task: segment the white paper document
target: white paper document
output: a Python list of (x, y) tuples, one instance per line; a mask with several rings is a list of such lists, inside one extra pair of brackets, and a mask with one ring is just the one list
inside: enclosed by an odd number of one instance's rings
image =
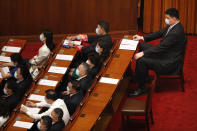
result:
[(119, 79), (115, 79), (106, 77), (102, 77), (99, 82), (109, 84), (115, 84), (116, 85), (119, 81)]
[(21, 49), (21, 47), (8, 46), (4, 46), (2, 49), (2, 51), (6, 52), (19, 53)]
[(72, 43), (76, 45), (81, 45), (81, 41), (74, 41), (64, 40), (63, 46), (64, 45), (68, 45), (68, 43)]
[(44, 100), (45, 96), (33, 94), (31, 94), (28, 98), (28, 100), (36, 101), (45, 102), (45, 98)]
[(130, 40), (126, 39), (122, 39), (122, 41), (120, 45), (119, 49), (128, 50), (136, 50), (137, 46), (139, 42), (139, 41)]
[(59, 60), (72, 61), (73, 59), (73, 55), (67, 55), (57, 54), (56, 58), (55, 59)]
[[(9, 73), (9, 68), (8, 67), (4, 67), (2, 68), (4, 73), (6, 74)], [(2, 75), (0, 71), (0, 78), (2, 78)]]
[(65, 73), (67, 69), (66, 67), (63, 67), (51, 66), (48, 71), (48, 72), (61, 74), (65, 74)]
[(16, 121), (13, 126), (23, 128), (30, 129), (33, 125), (35, 123), (26, 122), (20, 121)]
[(37, 84), (42, 85), (49, 86), (53, 86), (53, 87), (57, 85), (58, 81), (48, 80), (44, 79), (40, 79), (39, 83)]
[(34, 107), (28, 107), (22, 104), (21, 106), (25, 107), (27, 110), (35, 114), (38, 114), (40, 110), (40, 108)]
[(0, 61), (3, 62), (11, 62), (11, 61), (10, 57), (2, 56), (0, 56)]

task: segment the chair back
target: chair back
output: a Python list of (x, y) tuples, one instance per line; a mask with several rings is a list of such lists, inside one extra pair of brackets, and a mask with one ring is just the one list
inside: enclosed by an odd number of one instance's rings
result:
[(146, 106), (145, 110), (148, 115), (149, 113), (152, 109), (152, 100), (154, 92), (156, 86), (157, 76), (155, 72), (154, 71), (153, 80), (151, 82), (150, 87), (148, 89), (148, 94), (146, 100)]

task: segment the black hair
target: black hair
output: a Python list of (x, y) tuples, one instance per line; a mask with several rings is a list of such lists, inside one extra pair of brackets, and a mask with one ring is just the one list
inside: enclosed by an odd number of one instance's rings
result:
[(109, 31), (109, 27), (110, 29), (109, 24), (109, 23), (105, 21), (100, 21), (99, 20), (98, 25), (102, 26), (100, 27), (103, 28), (107, 34)]
[(102, 58), (106, 59), (109, 55), (110, 51), (109, 44), (106, 42), (102, 40), (104, 39), (99, 39), (98, 43), (97, 43), (103, 50), (101, 55), (100, 58)]
[(86, 74), (88, 74), (90, 67), (87, 63), (83, 62), (80, 64), (83, 65), (85, 69)]
[(179, 19), (179, 13), (177, 9), (173, 8), (170, 8), (166, 10), (165, 13), (166, 14), (170, 16), (171, 17), (176, 17), (174, 18)]
[(46, 37), (46, 44), (48, 48), (52, 51), (54, 49), (55, 45), (53, 43), (53, 32), (47, 29), (43, 31), (44, 37)]
[(7, 118), (5, 117), (9, 116), (9, 106), (8, 102), (4, 100), (0, 100), (0, 108), (1, 106), (0, 111), (0, 116), (2, 116), (3, 118)]
[(28, 68), (26, 66), (20, 65), (22, 66), (19, 66), (18, 70), (20, 67), (20, 73), (25, 80), (30, 79), (32, 79), (32, 77), (30, 73)]
[(94, 66), (97, 66), (99, 60), (99, 56), (98, 53), (94, 52), (92, 52), (88, 54), (88, 58), (93, 65), (94, 63)]
[(19, 63), (17, 64), (20, 65), (24, 64), (24, 62), (22, 56), (21, 57), (20, 53), (14, 53), (10, 56), (11, 60), (11, 61)]
[(72, 88), (78, 92), (80, 89), (80, 82), (76, 80), (71, 80), (72, 86)]
[(63, 112), (61, 108), (56, 108), (53, 110), (58, 117), (58, 120), (61, 121), (64, 113)]
[(55, 91), (56, 90), (50, 89), (49, 89), (45, 91), (46, 95), (46, 98), (54, 101), (57, 100), (58, 97)]
[(43, 122), (43, 123), (46, 127), (47, 129), (51, 128), (52, 124), (52, 118), (49, 116), (42, 116), (41, 118)]
[(18, 85), (15, 80), (11, 79), (9, 79), (5, 82), (7, 83), (7, 88), (11, 90), (12, 90), (13, 94), (14, 93), (17, 91)]

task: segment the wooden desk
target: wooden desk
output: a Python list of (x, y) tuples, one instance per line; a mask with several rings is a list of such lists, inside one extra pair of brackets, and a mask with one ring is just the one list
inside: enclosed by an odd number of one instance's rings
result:
[[(51, 65), (52, 66), (65, 67), (69, 67), (72, 61), (67, 61), (57, 60), (55, 59), (56, 55), (58, 54), (71, 55), (76, 56), (74, 55), (78, 52), (76, 50), (72, 48), (68, 49), (65, 48), (60, 46), (59, 50), (57, 50), (57, 54), (56, 54), (50, 59), (52, 59), (45, 71), (44, 75), (41, 78), (41, 79), (45, 79), (52, 80), (60, 82), (60, 81), (64, 75), (64, 74), (51, 73), (49, 72), (48, 71)], [(28, 122), (32, 122), (35, 120), (24, 114), (17, 112), (14, 119), (13, 120), (9, 125), (6, 130), (9, 131), (13, 131), (13, 130), (17, 131), (21, 131), (26, 130), (25, 128), (21, 128), (15, 127), (13, 126), (17, 119), (18, 120)], [(48, 89), (54, 89), (57, 87), (55, 86), (47, 86), (39, 85), (39, 80), (38, 82), (35, 86), (33, 90), (30, 94), (34, 94), (41, 95), (45, 96), (45, 91)], [(24, 105), (26, 101), (26, 98), (23, 103)], [(62, 43), (63, 42), (59, 43), (62, 44)], [(34, 100), (33, 102), (35, 102)], [(28, 99), (28, 96), (27, 97)]]
[[(105, 108), (110, 101), (115, 91), (118, 87), (119, 84), (115, 85), (102, 83), (99, 82), (96, 86), (94, 90), (90, 96), (87, 102), (81, 112), (79, 116), (76, 120), (71, 128), (71, 131), (79, 131), (84, 130), (82, 131), (91, 130), (96, 123), (97, 120), (101, 118), (100, 117)], [(133, 57), (134, 53), (134, 51), (126, 50), (120, 50), (118, 49), (115, 53), (112, 60), (105, 71), (104, 72), (102, 76), (104, 76), (121, 80), (130, 62)]]

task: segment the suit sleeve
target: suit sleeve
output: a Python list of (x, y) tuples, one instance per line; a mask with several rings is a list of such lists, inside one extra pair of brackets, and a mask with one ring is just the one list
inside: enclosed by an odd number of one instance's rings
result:
[(95, 36), (88, 36), (88, 43), (90, 43), (90, 44), (100, 38), (99, 37), (98, 35)]
[(146, 41), (146, 42), (154, 40), (160, 38), (165, 34), (163, 33), (166, 33), (169, 27), (168, 25), (166, 28), (165, 26), (165, 28), (153, 33), (149, 34), (145, 36), (144, 37), (144, 41)]
[(152, 55), (153, 54), (162, 53), (166, 51), (167, 49), (175, 44), (176, 44), (176, 38), (177, 40), (176, 35), (177, 34), (173, 33), (172, 34), (168, 36), (162, 41), (157, 45), (144, 51), (144, 56)]

